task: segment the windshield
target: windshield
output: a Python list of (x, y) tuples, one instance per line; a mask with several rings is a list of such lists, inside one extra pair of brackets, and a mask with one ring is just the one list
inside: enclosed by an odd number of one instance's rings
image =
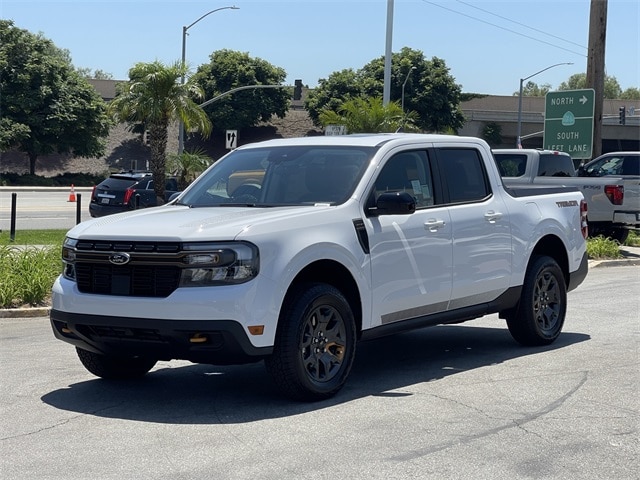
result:
[(217, 206), (270, 206), (293, 205), (336, 204), (342, 203), (350, 197), (374, 152), (372, 148), (358, 147), (293, 146), (281, 146), (237, 150), (230, 153), (197, 179), (189, 190), (177, 202), (194, 207)]

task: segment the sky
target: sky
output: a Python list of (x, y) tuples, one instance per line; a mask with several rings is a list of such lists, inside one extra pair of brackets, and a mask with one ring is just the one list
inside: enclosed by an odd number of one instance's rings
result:
[[(350, 68), (356, 70), (385, 54), (388, 28), (388, 5), (393, 3), (392, 52), (398, 52), (405, 46), (422, 52), (427, 59), (442, 58), (462, 92), (509, 96), (518, 91), (520, 80), (558, 63), (574, 63), (551, 68), (529, 79), (539, 85), (549, 84), (553, 90), (575, 73), (586, 73), (591, 0), (384, 0), (346, 0), (338, 1), (298, 0), (281, 1), (209, 0), (74, 0), (0, 0), (0, 18), (13, 21), (16, 27), (44, 35), (58, 47), (69, 50), (74, 67), (107, 72), (117, 80), (128, 80), (128, 70), (136, 63), (159, 61), (169, 65), (181, 59), (183, 26), (187, 26), (186, 61), (193, 72), (201, 65), (209, 62), (211, 53), (223, 49), (245, 52), (287, 71), (286, 84), (293, 85), (297, 78), (312, 88), (335, 72)], [(640, 88), (640, 0), (608, 0), (605, 66), (606, 74), (617, 79), (622, 89)]]

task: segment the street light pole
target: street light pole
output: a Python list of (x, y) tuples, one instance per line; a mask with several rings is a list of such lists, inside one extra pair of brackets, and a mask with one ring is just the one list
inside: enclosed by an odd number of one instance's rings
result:
[[(187, 26), (183, 26), (182, 33), (182, 49), (181, 66), (183, 70), (181, 78), (181, 85), (185, 83), (185, 73), (184, 71), (186, 63), (186, 41), (187, 33), (188, 29), (209, 15), (218, 11), (228, 9), (240, 9), (236, 6), (225, 6), (227, 7), (222, 7), (209, 11)], [(179, 137), (178, 154), (182, 154), (184, 150), (184, 125), (182, 121), (179, 121)]]
[(573, 65), (573, 62), (563, 62), (565, 63), (560, 63), (549, 66), (527, 77), (520, 79), (519, 92), (517, 130), (516, 147), (521, 148), (522, 147), (521, 143), (522, 113), (522, 104), (523, 86), (523, 82), (545, 71), (558, 66), (563, 65)]
[(404, 97), (405, 87), (410, 75), (412, 71), (416, 70), (416, 66), (412, 66), (410, 70), (408, 72), (402, 85), (401, 103), (401, 107), (403, 115), (404, 115)]

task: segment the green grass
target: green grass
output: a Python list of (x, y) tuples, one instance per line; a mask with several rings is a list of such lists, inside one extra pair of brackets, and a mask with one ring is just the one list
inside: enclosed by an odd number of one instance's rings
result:
[(15, 238), (13, 243), (10, 238), (10, 232), (7, 230), (3, 230), (0, 234), (0, 245), (61, 245), (68, 230), (57, 230), (21, 230), (15, 232)]

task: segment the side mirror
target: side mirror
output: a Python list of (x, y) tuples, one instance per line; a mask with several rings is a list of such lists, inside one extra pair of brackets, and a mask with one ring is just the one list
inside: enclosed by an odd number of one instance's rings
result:
[(168, 202), (169, 203), (176, 199), (182, 192), (175, 192), (169, 197)]
[(406, 192), (394, 192), (390, 193), (383, 193), (378, 198), (375, 207), (371, 211), (372, 214), (377, 216), (382, 215), (406, 215), (414, 213), (416, 209), (416, 203), (414, 197)]

